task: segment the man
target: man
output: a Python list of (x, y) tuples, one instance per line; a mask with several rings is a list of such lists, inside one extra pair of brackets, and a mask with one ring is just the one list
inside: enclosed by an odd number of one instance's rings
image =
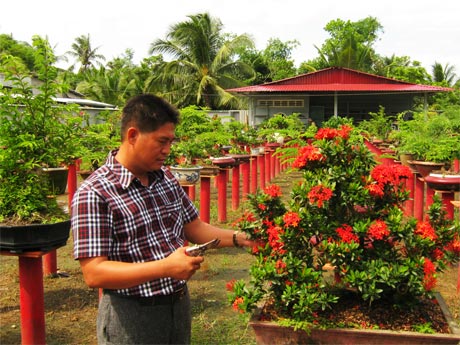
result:
[(186, 282), (199, 268), (205, 258), (188, 256), (183, 246), (186, 240), (199, 245), (218, 237), (221, 246), (253, 246), (253, 242), (246, 239), (245, 234), (219, 228), (201, 221), (196, 208), (170, 172), (163, 166), (175, 137), (175, 127), (179, 120), (179, 112), (164, 100), (153, 95), (145, 94), (130, 98), (123, 110), (121, 125), (121, 147), (110, 153), (106, 163), (82, 183), (75, 195), (72, 204), (72, 228), (74, 240), (74, 257), (79, 260), (85, 281), (89, 287), (103, 289), (97, 320), (97, 335), (99, 344), (190, 344), (191, 322), (190, 302)]

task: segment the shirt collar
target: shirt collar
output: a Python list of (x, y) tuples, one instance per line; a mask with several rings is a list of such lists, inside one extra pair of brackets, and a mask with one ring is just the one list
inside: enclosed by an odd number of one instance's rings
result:
[[(119, 181), (123, 189), (125, 189), (129, 187), (133, 181), (137, 180), (137, 177), (115, 159), (116, 154), (118, 153), (118, 148), (110, 152), (107, 157), (105, 165), (108, 166)], [(160, 170), (148, 172), (149, 180), (151, 186), (157, 182), (164, 179), (164, 166)]]

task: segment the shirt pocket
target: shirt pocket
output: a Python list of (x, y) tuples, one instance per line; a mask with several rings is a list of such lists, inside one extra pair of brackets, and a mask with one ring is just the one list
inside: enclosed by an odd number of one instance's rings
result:
[(170, 203), (166, 203), (159, 206), (160, 227), (161, 227), (163, 232), (166, 232), (165, 236), (171, 238), (179, 237), (183, 237), (183, 227), (184, 223), (183, 218), (183, 209), (181, 201), (175, 201)]

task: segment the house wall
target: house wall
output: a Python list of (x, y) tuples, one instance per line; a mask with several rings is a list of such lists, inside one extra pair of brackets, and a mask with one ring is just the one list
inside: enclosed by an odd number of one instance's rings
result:
[[(300, 113), (300, 119), (307, 124), (309, 117), (318, 125), (334, 116), (334, 95), (318, 93), (314, 95), (258, 95), (250, 96), (249, 106), (248, 123), (253, 126), (259, 125), (265, 120), (278, 113), (283, 113), (287, 115), (294, 113)], [(412, 108), (413, 102), (414, 94), (376, 94), (371, 94), (359, 95), (347, 94), (337, 95), (338, 107), (337, 116), (354, 118), (356, 123), (370, 118), (369, 112), (379, 112), (379, 106), (384, 106), (386, 114), (395, 115), (399, 113)], [(303, 100), (303, 107), (299, 107), (263, 105), (260, 103), (267, 104), (269, 100), (277, 101), (286, 100), (299, 100)]]
[[(276, 95), (258, 95), (258, 96), (250, 98), (249, 116), (249, 125), (254, 126), (260, 125), (265, 120), (276, 114), (282, 113), (288, 115), (295, 113), (301, 114), (299, 117), (306, 125), (308, 121), (310, 104), (310, 96), (306, 95), (288, 95), (284, 96)], [(302, 105), (283, 105), (284, 101), (289, 101), (289, 103), (302, 103)]]

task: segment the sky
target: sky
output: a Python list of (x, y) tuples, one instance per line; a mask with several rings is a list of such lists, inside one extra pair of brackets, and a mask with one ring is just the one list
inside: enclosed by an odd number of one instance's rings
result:
[(56, 54), (61, 55), (70, 50), (75, 38), (89, 34), (92, 48), (98, 48), (98, 53), (104, 55), (107, 61), (122, 55), (128, 48), (134, 51), (134, 63), (138, 62), (147, 56), (150, 43), (159, 38), (164, 39), (171, 25), (187, 20), (190, 15), (206, 12), (222, 21), (224, 33), (252, 35), (258, 50), (264, 50), (270, 38), (277, 38), (284, 42), (296, 40), (300, 43), (291, 53), (297, 68), (301, 62), (318, 57), (315, 46), (320, 47), (329, 36), (323, 27), (332, 20), (339, 19), (355, 22), (370, 16), (377, 18), (384, 29), (374, 47), (377, 53), (383, 56), (409, 56), (411, 60), (419, 61), (429, 74), (435, 62), (454, 66), (456, 74), (460, 78), (460, 0), (433, 1), (429, 0), (408, 1), (404, 0), (321, 0), (317, 1), (299, 0), (166, 0), (162, 1), (148, 0), (91, 0), (68, 1), (56, 0), (17, 0), (1, 2), (0, 10), (0, 33), (12, 34), (14, 39), (31, 43), (32, 35), (39, 35), (48, 39)]

